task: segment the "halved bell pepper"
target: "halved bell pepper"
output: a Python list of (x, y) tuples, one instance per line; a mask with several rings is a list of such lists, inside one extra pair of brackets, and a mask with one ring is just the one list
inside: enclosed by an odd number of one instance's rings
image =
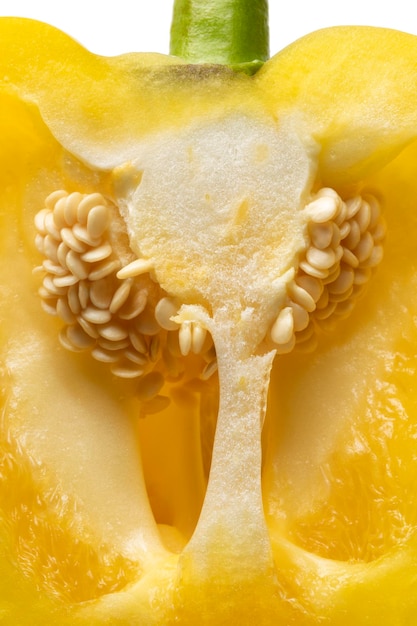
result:
[[(335, 28), (312, 33), (267, 60), (266, 3), (181, 2), (176, 6), (172, 55), (131, 53), (110, 59), (95, 55), (47, 24), (23, 19), (0, 19), (0, 364), (2, 411), (0, 442), (0, 622), (9, 625), (225, 625), (412, 625), (417, 614), (416, 393), (417, 358), (416, 149), (417, 125), (417, 37), (369, 27)], [(249, 25), (255, 23), (259, 48), (234, 43), (218, 56), (221, 43), (240, 25), (247, 43)], [(205, 40), (202, 54), (191, 42)]]

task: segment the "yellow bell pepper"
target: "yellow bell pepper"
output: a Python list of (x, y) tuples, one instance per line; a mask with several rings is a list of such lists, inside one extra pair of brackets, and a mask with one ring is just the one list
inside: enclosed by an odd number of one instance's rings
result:
[[(0, 442), (0, 623), (10, 626), (226, 624), (290, 626), (413, 625), (417, 611), (416, 401), (417, 289), (416, 220), (417, 38), (400, 32), (364, 27), (335, 28), (312, 33), (268, 60), (266, 40), (260, 36), (261, 49), (234, 45), (222, 55), (177, 48), (195, 31), (197, 40), (209, 30), (207, 10), (213, 3), (177, 3), (173, 55), (131, 54), (110, 58), (96, 56), (56, 29), (27, 19), (0, 19), (0, 239), (0, 360), (2, 411)], [(266, 4), (253, 2), (254, 11), (244, 23), (265, 27)], [(214, 48), (217, 54), (233, 2), (228, 5)]]

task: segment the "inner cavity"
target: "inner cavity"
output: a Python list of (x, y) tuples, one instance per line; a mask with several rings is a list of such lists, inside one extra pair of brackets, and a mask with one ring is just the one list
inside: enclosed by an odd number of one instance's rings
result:
[(116, 206), (99, 193), (87, 194), (58, 190), (50, 195), (35, 219), (37, 248), (43, 257), (42, 265), (34, 271), (43, 276), (39, 293), (43, 309), (62, 320), (59, 342), (68, 351), (87, 354), (126, 385), (125, 393), (138, 400), (135, 418), (142, 455), (145, 480), (153, 513), (169, 548), (178, 549), (190, 536), (197, 521), (205, 491), (211, 456), (211, 445), (217, 413), (218, 384), (216, 355), (210, 333), (196, 320), (174, 321), (182, 305), (177, 299), (169, 297), (151, 277), (152, 268), (139, 262), (130, 251), (123, 222)]
[[(148, 493), (155, 518), (171, 548), (179, 550), (193, 534), (203, 505), (210, 472), (219, 401), (216, 352), (212, 337), (217, 335), (216, 343), (225, 354), (233, 347), (235, 358), (242, 361), (269, 351), (285, 354), (296, 348), (312, 349), (318, 329), (327, 329), (333, 320), (347, 315), (381, 259), (384, 228), (378, 203), (372, 196), (351, 198), (344, 201), (333, 189), (321, 189), (297, 214), (303, 245), (297, 245), (291, 268), (280, 274), (280, 266), (266, 274), (270, 282), (259, 303), (252, 300), (266, 277), (254, 275), (253, 282), (246, 285), (249, 297), (243, 294), (238, 305), (217, 308), (217, 315), (198, 303), (187, 304), (181, 298), (181, 289), (169, 294), (158, 282), (158, 258), (137, 257), (131, 250), (124, 221), (117, 206), (99, 193), (85, 194), (60, 190), (50, 195), (36, 218), (36, 246), (45, 259), (37, 270), (44, 275), (39, 292), (43, 308), (64, 321), (59, 341), (67, 350), (86, 353), (110, 369), (113, 375), (130, 383), (129, 391), (140, 401), (139, 415), (151, 419), (138, 421), (138, 432)], [(227, 235), (222, 241), (225, 250), (237, 252), (231, 232), (240, 225), (246, 232), (249, 207), (244, 201), (235, 212)], [(226, 303), (230, 284), (231, 300), (236, 299), (234, 289), (241, 290), (239, 268), (230, 262), (227, 281), (222, 286)], [(228, 339), (235, 345), (227, 346), (217, 325), (221, 319), (220, 326), (233, 325)], [(198, 274), (207, 289), (208, 278), (197, 262), (191, 275)], [(270, 233), (266, 231), (265, 236), (271, 246)], [(245, 343), (243, 353), (238, 345)]]
[[(212, 125), (199, 124), (179, 136), (160, 137), (139, 147), (130, 186), (117, 192), (124, 220), (120, 219), (119, 208), (103, 198), (87, 198), (66, 194), (48, 203), (38, 220), (38, 247), (43, 256), (41, 300), (45, 309), (63, 320), (62, 345), (69, 350), (86, 352), (135, 392), (143, 419), (138, 421), (139, 439), (143, 452), (147, 488), (157, 522), (177, 527), (185, 538), (193, 532), (204, 497), (212, 450), (201, 453), (201, 441), (211, 440), (217, 415), (217, 362), (210, 331), (197, 319), (187, 318), (182, 305), (203, 304), (211, 315), (209, 303), (221, 307), (229, 296), (242, 307), (231, 323), (234, 327), (253, 321), (250, 352), (257, 351), (262, 342), (282, 353), (307, 343), (313, 324), (320, 325), (349, 305), (361, 278), (367, 280), (372, 263), (359, 269), (360, 263), (378, 256), (379, 244), (374, 232), (347, 216), (337, 223), (343, 202), (328, 202), (339, 207), (339, 213), (320, 217), (321, 206), (315, 211), (303, 208), (318, 199), (309, 196), (312, 160), (305, 147), (288, 129), (247, 117), (233, 117)], [(222, 437), (217, 459), (224, 458), (223, 473), (217, 462), (212, 503), (216, 494), (230, 495), (227, 469), (241, 432), (235, 397), (244, 376), (261, 393), (262, 384), (257, 378), (259, 362), (247, 357), (246, 368), (223, 362), (223, 371), (236, 368), (222, 412)], [(245, 486), (246, 473), (233, 473), (237, 492)], [(261, 528), (262, 509), (254, 507), (253, 528)], [(242, 443), (257, 458), (252, 436)], [(227, 544), (233, 552), (234, 523)], [(260, 410), (250, 422), (258, 429)], [(214, 553), (201, 543), (202, 555)], [(229, 424), (228, 406), (235, 411)], [(343, 230), (343, 222), (350, 222), (350, 231)], [(210, 524), (210, 515), (205, 516), (206, 529)], [(137, 172), (143, 172), (139, 186)], [(254, 491), (247, 488), (248, 500)], [(238, 510), (230, 505), (228, 513)], [(257, 557), (257, 546), (251, 546)]]

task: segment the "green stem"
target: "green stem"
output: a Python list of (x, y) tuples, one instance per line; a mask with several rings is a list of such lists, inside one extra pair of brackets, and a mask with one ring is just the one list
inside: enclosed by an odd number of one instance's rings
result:
[(170, 53), (192, 63), (223, 64), (250, 74), (255, 72), (269, 57), (268, 0), (174, 0), (174, 8), (171, 35)]

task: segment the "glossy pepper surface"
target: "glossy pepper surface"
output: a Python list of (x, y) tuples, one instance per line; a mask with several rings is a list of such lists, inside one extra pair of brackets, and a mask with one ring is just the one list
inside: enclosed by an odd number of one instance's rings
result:
[[(29, 19), (0, 20), (0, 290), (0, 364), (2, 405), (0, 475), (0, 622), (11, 625), (176, 624), (352, 625), (412, 626), (417, 610), (416, 400), (417, 290), (416, 220), (417, 40), (413, 35), (368, 27), (345, 27), (318, 31), (298, 41), (264, 63), (267, 45), (226, 59), (196, 58), (192, 46), (179, 56), (135, 53), (112, 58), (96, 56), (56, 29)], [(176, 28), (205, 25), (200, 9), (211, 3), (179, 3)], [(260, 25), (265, 19), (265, 4), (256, 5)]]

